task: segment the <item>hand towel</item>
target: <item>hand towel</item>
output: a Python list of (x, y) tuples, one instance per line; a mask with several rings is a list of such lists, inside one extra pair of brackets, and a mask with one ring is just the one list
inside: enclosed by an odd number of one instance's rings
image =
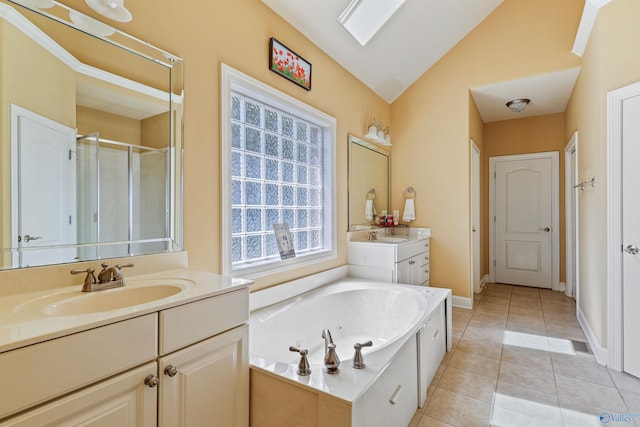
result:
[(408, 222), (415, 220), (415, 208), (414, 199), (406, 199), (405, 201), (405, 205), (403, 215), (403, 221)]
[(372, 200), (367, 199), (366, 201), (365, 208), (365, 216), (367, 221), (373, 221), (374, 215), (376, 215), (375, 208), (375, 207)]

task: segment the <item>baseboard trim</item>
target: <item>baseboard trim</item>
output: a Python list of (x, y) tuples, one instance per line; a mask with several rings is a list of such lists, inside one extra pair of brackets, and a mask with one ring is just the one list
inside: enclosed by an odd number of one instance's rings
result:
[(472, 309), (472, 298), (462, 297), (453, 295), (452, 298), (452, 305), (455, 307), (463, 308), (468, 309)]
[(559, 282), (557, 286), (552, 286), (552, 290), (557, 291), (559, 291), (564, 292), (564, 291), (566, 288), (566, 283), (564, 282)]
[(608, 349), (602, 346), (598, 340), (590, 324), (579, 307), (578, 306), (577, 315), (578, 321), (587, 339), (590, 348), (597, 362), (602, 365), (607, 366), (609, 363), (609, 354)]

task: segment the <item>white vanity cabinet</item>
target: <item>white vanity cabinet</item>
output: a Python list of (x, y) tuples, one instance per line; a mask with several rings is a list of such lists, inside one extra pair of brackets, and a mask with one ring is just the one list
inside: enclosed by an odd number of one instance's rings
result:
[(349, 241), (348, 246), (348, 262), (350, 266), (350, 276), (359, 277), (380, 280), (386, 280), (396, 283), (429, 286), (429, 237), (415, 239), (400, 243), (391, 243), (372, 241)]
[[(222, 299), (212, 298), (160, 312), (160, 351), (163, 356), (159, 358), (159, 425), (168, 427), (179, 426), (249, 426), (249, 372), (248, 349), (248, 289), (227, 294)], [(215, 334), (207, 333), (201, 325), (209, 325)], [(198, 343), (188, 346), (183, 346), (194, 342)], [(225, 330), (219, 335), (211, 336)]]
[(0, 393), (0, 426), (69, 425), (120, 426), (248, 426), (249, 397), (248, 332), (248, 287), (219, 295), (35, 344), (0, 354), (0, 366), (7, 370)]

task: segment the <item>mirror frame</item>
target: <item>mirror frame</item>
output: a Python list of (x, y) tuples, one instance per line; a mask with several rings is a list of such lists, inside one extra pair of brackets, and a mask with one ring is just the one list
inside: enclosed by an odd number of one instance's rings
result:
[[(90, 242), (65, 245), (61, 248), (96, 247), (126, 243), (131, 247), (142, 247), (144, 243), (166, 241), (162, 249), (144, 249), (137, 252), (119, 255), (116, 257), (183, 251), (183, 238), (184, 194), (183, 190), (184, 174), (183, 162), (184, 148), (183, 126), (184, 114), (184, 77), (183, 60), (176, 56), (93, 18), (91, 19), (113, 30), (113, 34), (108, 36), (98, 35), (80, 27), (69, 19), (64, 19), (44, 9), (33, 8), (28, 1), (3, 0), (0, 15), (3, 19), (10, 21), (12, 17), (29, 21), (31, 28), (28, 35), (37, 43), (43, 44), (32, 37), (42, 29), (21, 12), (34, 13), (77, 31), (100, 42), (104, 42), (122, 51), (167, 69), (166, 84), (162, 82), (163, 89), (158, 89), (117, 74), (99, 69), (75, 60), (79, 64), (93, 70), (87, 73), (110, 83), (120, 84), (124, 87), (157, 96), (165, 96), (168, 102), (166, 110), (170, 118), (168, 125), (168, 152), (169, 160), (167, 189), (165, 199), (169, 212), (166, 236), (152, 239), (134, 240), (123, 242)], [(71, 259), (58, 262), (46, 262), (35, 266), (112, 258), (96, 256)], [(57, 11), (83, 14), (57, 1), (52, 1)], [(76, 59), (47, 35), (50, 42), (41, 37), (45, 44), (50, 44), (59, 53), (62, 48), (69, 58)], [(3, 247), (4, 258), (12, 258), (11, 253), (22, 251), (20, 247)], [(11, 261), (0, 266), (0, 270), (23, 268), (13, 266)], [(55, 248), (44, 246), (43, 248)]]
[[(348, 227), (347, 231), (352, 231), (351, 229), (352, 225), (362, 225), (362, 223), (354, 222), (355, 218), (355, 214), (351, 212), (351, 198), (355, 196), (354, 179), (352, 176), (353, 169), (354, 153), (351, 151), (354, 144), (365, 149), (369, 150), (386, 158), (386, 195), (385, 206), (376, 206), (376, 209), (380, 215), (381, 210), (387, 210), (389, 209), (391, 197), (390, 192), (390, 179), (391, 175), (390, 164), (390, 152), (385, 150), (354, 135), (350, 134), (348, 136), (348, 194), (347, 199), (348, 221)], [(364, 197), (366, 192), (361, 195)]]

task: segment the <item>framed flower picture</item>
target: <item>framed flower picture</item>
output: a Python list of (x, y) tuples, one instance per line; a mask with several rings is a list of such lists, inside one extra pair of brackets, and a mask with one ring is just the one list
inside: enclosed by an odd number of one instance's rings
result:
[(286, 78), (309, 91), (311, 90), (311, 71), (312, 65), (307, 61), (288, 48), (276, 39), (272, 37), (269, 44), (269, 66), (270, 70)]

